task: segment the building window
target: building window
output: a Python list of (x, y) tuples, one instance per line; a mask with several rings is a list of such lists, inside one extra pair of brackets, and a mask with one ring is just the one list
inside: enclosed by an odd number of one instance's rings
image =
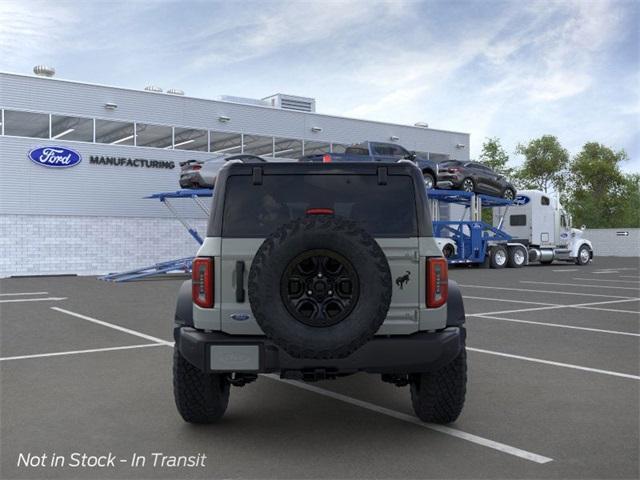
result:
[(281, 138), (274, 138), (274, 152), (273, 154), (274, 158), (280, 158), (297, 159), (302, 156), (302, 141), (300, 140)]
[(230, 154), (229, 155), (242, 153), (242, 134), (230, 133), (216, 132), (212, 131), (210, 134), (210, 153)]
[(93, 119), (56, 115), (52, 115), (51, 120), (51, 139), (57, 139), (73, 141), (93, 142)]
[(304, 141), (304, 155), (321, 155), (325, 153), (329, 153), (331, 148), (329, 143), (324, 142), (308, 141)]
[(172, 127), (151, 124), (137, 123), (136, 126), (136, 145), (138, 146), (160, 148), (171, 148), (173, 144), (173, 131)]
[(124, 145), (134, 145), (134, 123), (96, 119), (95, 124), (95, 141), (98, 143)]
[(37, 138), (49, 138), (49, 114), (4, 110), (4, 131), (5, 135), (30, 137)]
[(260, 136), (256, 135), (244, 135), (244, 153), (261, 156), (273, 157), (273, 137)]
[(208, 133), (206, 130), (202, 130), (183, 128), (176, 127), (174, 130), (174, 148), (176, 149), (183, 150), (208, 151)]
[(449, 160), (449, 155), (445, 154), (431, 153), (429, 153), (429, 159), (437, 163)]

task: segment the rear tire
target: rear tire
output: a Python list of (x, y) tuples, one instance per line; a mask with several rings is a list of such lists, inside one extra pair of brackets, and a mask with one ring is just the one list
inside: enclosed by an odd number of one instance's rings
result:
[(423, 178), (426, 190), (433, 189), (434, 189), (436, 185), (434, 176), (431, 173), (427, 172), (423, 172)]
[(462, 181), (460, 189), (466, 192), (474, 192), (475, 190), (475, 184), (472, 178), (466, 178)]
[(503, 245), (497, 245), (491, 248), (490, 263), (490, 267), (496, 269), (503, 268), (507, 265), (509, 256), (507, 250)]
[(173, 372), (173, 382), (175, 402), (179, 413), (186, 422), (200, 424), (212, 423), (220, 419), (224, 414), (228, 405), (230, 385), (225, 374), (208, 374), (203, 372), (186, 360), (180, 353), (177, 347), (174, 347)]
[(522, 247), (516, 246), (514, 247), (509, 247), (508, 251), (509, 255), (508, 260), (508, 266), (511, 268), (519, 268), (523, 267), (526, 263), (527, 255), (527, 251)]
[(467, 373), (466, 351), (464, 343), (461, 350), (455, 359), (449, 364), (437, 371), (410, 375), (410, 385), (412, 405), (416, 415), (421, 420), (425, 422), (444, 424), (455, 421), (461, 413), (465, 401)]

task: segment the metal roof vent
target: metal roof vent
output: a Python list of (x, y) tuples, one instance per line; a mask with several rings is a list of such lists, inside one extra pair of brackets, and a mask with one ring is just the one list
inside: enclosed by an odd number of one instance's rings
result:
[(315, 112), (315, 99), (308, 97), (304, 97), (282, 94), (276, 94), (262, 99), (269, 102), (271, 106), (278, 108), (303, 112)]
[(55, 69), (56, 68), (43, 65), (36, 65), (38, 66), (34, 66), (33, 71), (35, 75), (45, 77), (52, 78), (55, 74)]
[(147, 91), (159, 93), (163, 92), (163, 89), (157, 86), (149, 85), (144, 88), (145, 91)]
[(174, 88), (167, 90), (167, 94), (178, 95), (182, 96), (184, 95), (184, 91), (179, 89), (172, 89)]
[(429, 128), (429, 127), (428, 123), (420, 121), (421, 122), (418, 122), (414, 123), (414, 126), (422, 128)]

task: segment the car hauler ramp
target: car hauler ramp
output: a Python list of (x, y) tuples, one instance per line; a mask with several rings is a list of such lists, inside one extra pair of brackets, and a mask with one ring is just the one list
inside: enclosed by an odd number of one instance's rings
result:
[[(209, 209), (201, 199), (213, 196), (213, 189), (184, 189), (180, 191), (155, 193), (143, 198), (154, 199), (158, 199), (185, 228), (196, 242), (200, 245), (203, 243), (202, 237), (176, 209), (172, 203), (173, 199), (191, 199), (205, 214), (208, 219), (209, 213)], [(124, 282), (174, 272), (190, 272), (192, 267), (192, 262), (194, 257), (186, 257), (158, 263), (145, 267), (133, 269), (125, 272), (113, 273), (99, 277), (101, 280), (119, 282)]]
[[(510, 251), (514, 246), (510, 245), (511, 236), (502, 230), (503, 221), (508, 207), (514, 202), (503, 198), (470, 192), (451, 190), (429, 190), (428, 195), (431, 205), (434, 236), (445, 239), (451, 239), (455, 245), (455, 250), (448, 258), (449, 264), (481, 264), (492, 257), (499, 263), (492, 262), (492, 266), (499, 268), (509, 263)], [(440, 203), (460, 205), (464, 207), (463, 212), (459, 220), (440, 220)], [(482, 221), (482, 208), (506, 207), (497, 227)]]

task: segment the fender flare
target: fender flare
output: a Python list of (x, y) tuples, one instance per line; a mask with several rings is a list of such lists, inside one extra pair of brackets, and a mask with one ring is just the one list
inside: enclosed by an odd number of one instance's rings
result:
[(436, 172), (434, 172), (432, 168), (428, 166), (421, 168), (421, 171), (424, 175), (424, 173), (428, 173), (432, 175), (434, 179), (434, 181), (437, 181), (437, 176)]
[(464, 325), (465, 321), (465, 313), (462, 295), (457, 283), (452, 280), (448, 280), (448, 287), (447, 310), (447, 327), (456, 326), (458, 327)]
[(193, 314), (192, 291), (192, 280), (187, 280), (182, 283), (178, 295), (175, 314), (175, 325), (179, 327), (188, 326), (193, 328)]
[(591, 258), (593, 258), (594, 252), (594, 250), (592, 244), (589, 240), (585, 239), (581, 239), (578, 243), (576, 243), (571, 252), (572, 257), (577, 257), (579, 251), (582, 246), (586, 245), (589, 249), (591, 253)]

